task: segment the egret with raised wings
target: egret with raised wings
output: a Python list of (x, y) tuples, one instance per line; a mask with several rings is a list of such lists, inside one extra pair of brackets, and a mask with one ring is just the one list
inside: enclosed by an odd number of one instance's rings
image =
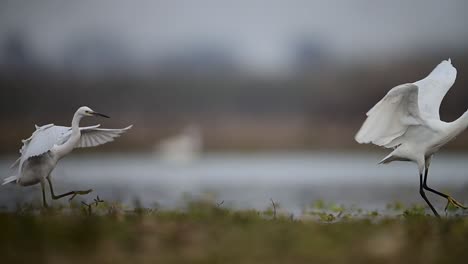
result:
[(440, 216), (426, 196), (425, 191), (426, 190), (447, 199), (447, 206), (451, 204), (457, 207), (467, 209), (463, 205), (448, 195), (427, 186), (427, 179), (432, 157), (439, 149), (467, 128), (468, 124), (468, 110), (454, 122), (445, 122), (440, 120), (439, 109), (442, 100), (455, 81), (457, 72), (449, 59), (440, 63), (427, 77), (414, 83), (403, 84), (395, 87), (388, 92), (386, 96), (367, 112), (367, 118), (354, 139), (359, 143), (370, 143), (387, 148), (395, 149), (379, 163), (385, 164), (394, 161), (409, 161), (418, 164), (420, 178), (419, 193), (435, 215)]
[(20, 151), (20, 156), (16, 162), (12, 165), (12, 168), (18, 166), (18, 174), (5, 178), (2, 185), (14, 182), (22, 186), (29, 186), (41, 183), (43, 203), (46, 208), (47, 206), (45, 191), (45, 180), (49, 185), (52, 199), (56, 200), (67, 196), (71, 196), (70, 201), (77, 195), (89, 194), (93, 190), (77, 191), (72, 191), (59, 195), (55, 195), (51, 179), (51, 173), (55, 167), (58, 161), (71, 152), (74, 148), (81, 148), (98, 146), (112, 141), (117, 137), (132, 127), (132, 125), (122, 129), (103, 129), (98, 125), (86, 127), (79, 127), (80, 120), (84, 117), (99, 116), (109, 118), (108, 116), (99, 113), (92, 110), (88, 107), (80, 107), (75, 113), (73, 117), (71, 127), (59, 126), (52, 124), (45, 125), (40, 127), (36, 126), (36, 131), (27, 139), (22, 141), (23, 145)]

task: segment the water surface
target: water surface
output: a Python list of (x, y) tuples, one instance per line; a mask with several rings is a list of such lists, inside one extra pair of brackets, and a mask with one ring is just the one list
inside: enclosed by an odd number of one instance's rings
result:
[[(419, 180), (416, 165), (411, 163), (397, 162), (387, 165), (377, 165), (381, 154), (308, 152), (248, 153), (212, 153), (188, 163), (167, 162), (149, 154), (73, 154), (62, 160), (52, 175), (57, 194), (74, 189), (95, 189), (91, 195), (79, 197), (84, 200), (91, 200), (97, 195), (106, 200), (117, 200), (131, 205), (136, 198), (146, 206), (151, 206), (156, 203), (163, 208), (175, 208), (183, 205), (187, 197), (198, 198), (210, 197), (216, 201), (224, 201), (223, 205), (235, 208), (245, 208), (266, 209), (270, 204), (270, 198), (279, 203), (284, 210), (294, 213), (299, 213), (308, 208), (314, 201), (319, 199), (347, 206), (353, 206), (369, 210), (385, 210), (387, 204), (398, 201), (407, 205), (423, 202), (418, 193)], [(468, 202), (468, 154), (442, 154), (434, 157), (428, 182), (434, 188), (449, 192), (460, 201)], [(0, 188), (0, 206), (12, 208), (17, 202), (40, 201), (40, 186), (24, 187), (9, 185)], [(3, 157), (0, 161), (0, 175), (8, 176), (17, 172), (7, 168), (14, 161), (14, 157)], [(429, 198), (440, 209), (444, 207), (445, 201), (428, 193)]]

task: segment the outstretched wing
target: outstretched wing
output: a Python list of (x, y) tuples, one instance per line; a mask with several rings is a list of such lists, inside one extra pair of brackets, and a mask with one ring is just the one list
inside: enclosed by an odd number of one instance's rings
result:
[(441, 62), (440, 64), (436, 66), (432, 72), (425, 78), (421, 80), (413, 83), (419, 87), (419, 107), (422, 117), (429, 119), (436, 119), (440, 120), (439, 110), (442, 101), (445, 95), (455, 82), (457, 71), (452, 65), (450, 59)]
[(57, 126), (49, 124), (41, 127), (38, 127), (31, 137), (23, 141), (23, 146), (20, 151), (21, 157), (19, 162), (20, 168), (24, 161), (31, 157), (38, 156), (45, 153), (50, 150), (51, 150), (54, 145), (63, 143), (64, 136), (70, 129), (69, 127)]
[[(51, 124), (40, 127), (36, 126), (36, 130), (30, 138), (22, 141), (23, 145), (20, 151), (21, 157), (11, 166), (14, 167), (18, 165), (21, 167), (24, 161), (31, 157), (42, 155), (52, 149), (56, 145), (60, 145), (66, 142), (70, 138), (72, 131), (71, 127), (57, 126)], [(98, 124), (97, 126), (84, 127), (80, 128), (81, 134), (80, 141), (76, 147), (93, 147), (113, 141), (117, 137), (132, 127), (131, 126), (121, 129), (100, 129)]]
[(122, 129), (104, 129), (96, 127), (81, 128), (81, 137), (79, 142), (76, 147), (79, 148), (92, 147), (104, 144), (110, 142), (114, 141), (114, 138), (119, 137), (123, 133), (132, 128), (132, 125)]
[(391, 89), (384, 98), (375, 105), (367, 114), (368, 117), (355, 137), (355, 140), (359, 143), (372, 143), (379, 146), (392, 147), (390, 143), (395, 139), (401, 136), (405, 133), (409, 126), (423, 124), (418, 105), (418, 87), (414, 84), (403, 84)]

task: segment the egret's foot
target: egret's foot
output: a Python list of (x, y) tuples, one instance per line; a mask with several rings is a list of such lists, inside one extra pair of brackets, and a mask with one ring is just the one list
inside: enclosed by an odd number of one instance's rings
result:
[(468, 209), (467, 207), (466, 207), (462, 204), (450, 196), (448, 196), (447, 199), (447, 204), (445, 208), (445, 210), (446, 212), (449, 206), (450, 205), (455, 206), (453, 207), (464, 209)]
[(90, 193), (94, 190), (90, 189), (89, 190), (81, 191), (72, 191), (73, 194), (72, 195), (69, 199), (69, 201), (73, 200), (77, 195), (85, 195)]

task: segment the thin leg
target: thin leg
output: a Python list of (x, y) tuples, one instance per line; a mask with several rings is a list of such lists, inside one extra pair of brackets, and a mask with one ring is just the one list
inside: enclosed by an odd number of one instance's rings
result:
[(427, 185), (427, 180), (429, 169), (430, 168), (426, 168), (425, 170), (425, 174), (423, 183), (423, 187), (424, 189), (429, 191), (444, 198), (448, 200), (447, 207), (450, 203), (457, 207), (463, 208), (464, 209), (468, 209), (467, 207), (466, 207), (462, 204), (454, 199), (449, 195), (443, 193), (431, 188)]
[(71, 200), (77, 195), (85, 195), (90, 193), (91, 191), (92, 193), (92, 189), (87, 190), (83, 191), (71, 191), (63, 194), (57, 195), (55, 195), (53, 188), (52, 181), (51, 183), (50, 177), (46, 177), (47, 180), (50, 188), (51, 194), (52, 199), (56, 200), (67, 196), (72, 196), (72, 197), (68, 199)]
[(438, 213), (432, 205), (426, 196), (424, 191), (423, 184), (423, 176), (424, 175), (420, 174), (420, 186), (419, 190), (420, 194), (422, 197), (426, 202), (436, 217), (440, 217)]
[(46, 199), (45, 190), (45, 186), (44, 181), (42, 181), (40, 182), (41, 186), (42, 194), (43, 202), (43, 206), (46, 208), (48, 208), (48, 205)]

